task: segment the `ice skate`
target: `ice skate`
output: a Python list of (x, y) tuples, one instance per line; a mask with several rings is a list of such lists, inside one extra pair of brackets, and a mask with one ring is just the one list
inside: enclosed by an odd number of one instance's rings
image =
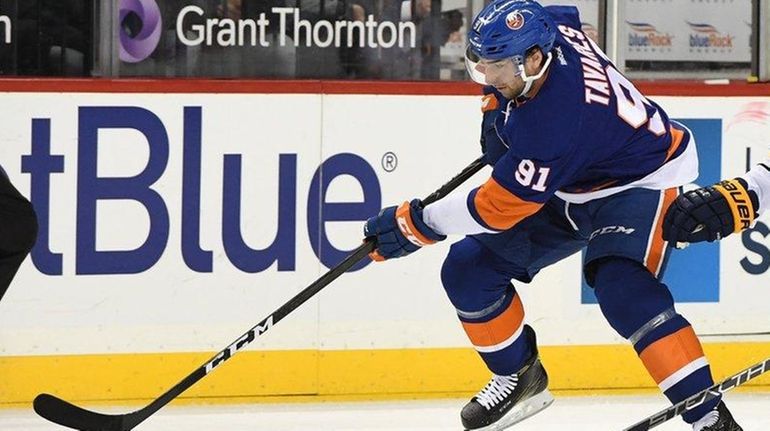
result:
[[(554, 400), (547, 388), (548, 382), (547, 374), (539, 359), (536, 347), (535, 352), (517, 373), (504, 376), (494, 375), (490, 381), (461, 411), (461, 418), (463, 426), (467, 430), (497, 431), (507, 428), (535, 414), (549, 406)], [(534, 331), (528, 325), (524, 328), (527, 338), (532, 340), (533, 346), (535, 341)]]
[(737, 424), (724, 403), (725, 402), (720, 401), (716, 408), (701, 419), (693, 424), (693, 431), (743, 431), (741, 427)]

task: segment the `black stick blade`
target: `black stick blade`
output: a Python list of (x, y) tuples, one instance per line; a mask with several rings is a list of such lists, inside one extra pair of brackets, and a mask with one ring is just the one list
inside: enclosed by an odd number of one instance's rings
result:
[(63, 426), (82, 431), (127, 431), (131, 428), (124, 428), (124, 415), (108, 415), (90, 411), (77, 406), (52, 395), (46, 394), (40, 394), (33, 400), (33, 407), (36, 413), (45, 419)]

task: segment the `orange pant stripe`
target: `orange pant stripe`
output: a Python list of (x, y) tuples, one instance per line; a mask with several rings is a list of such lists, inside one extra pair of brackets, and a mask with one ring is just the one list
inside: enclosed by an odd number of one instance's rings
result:
[(689, 364), (698, 359), (704, 357), (704, 353), (701, 345), (691, 326), (687, 326), (674, 333), (660, 339), (651, 344), (642, 351), (639, 356), (650, 374), (657, 384), (659, 384)]
[(519, 295), (515, 295), (509, 307), (501, 314), (487, 322), (475, 323), (462, 322), (463, 327), (473, 345), (480, 348), (484, 348), (502, 344), (511, 338), (522, 326), (524, 317), (524, 310)]

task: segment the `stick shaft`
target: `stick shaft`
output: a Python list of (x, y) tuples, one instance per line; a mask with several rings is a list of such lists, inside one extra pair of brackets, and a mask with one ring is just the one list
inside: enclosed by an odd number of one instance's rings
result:
[[(376, 248), (373, 241), (365, 241), (341, 262), (326, 273), (244, 334), (223, 350), (218, 353), (203, 365), (191, 374), (147, 406), (147, 413), (145, 419), (175, 398), (202, 378), (268, 330), (356, 264)], [(428, 205), (444, 197), (480, 170), (486, 165), (483, 156), (474, 161), (449, 181), (423, 200), (423, 205)]]
[[(245, 347), (315, 295), (363, 259), (376, 248), (374, 241), (367, 239), (341, 262), (292, 298), (194, 371), (142, 409), (130, 413), (115, 415), (106, 415), (83, 409), (51, 395), (42, 394), (37, 397), (34, 404), (36, 412), (49, 420), (71, 428), (117, 431), (131, 430), (192, 386)], [(480, 170), (485, 166), (485, 159), (483, 155), (475, 160), (458, 174), (422, 201), (424, 206), (430, 204), (444, 197)]]
[(735, 374), (720, 382), (672, 406), (646, 418), (639, 422), (623, 430), (624, 431), (646, 431), (659, 425), (687, 411), (711, 400), (730, 390), (747, 382), (761, 375), (770, 370), (770, 357), (762, 362), (756, 364)]

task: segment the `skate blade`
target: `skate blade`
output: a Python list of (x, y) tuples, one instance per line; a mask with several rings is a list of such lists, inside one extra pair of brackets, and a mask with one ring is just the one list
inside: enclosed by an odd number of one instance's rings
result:
[(548, 389), (534, 396), (523, 401), (516, 406), (498, 421), (486, 427), (475, 429), (472, 431), (499, 431), (510, 427), (530, 417), (543, 410), (552, 404), (554, 399)]

